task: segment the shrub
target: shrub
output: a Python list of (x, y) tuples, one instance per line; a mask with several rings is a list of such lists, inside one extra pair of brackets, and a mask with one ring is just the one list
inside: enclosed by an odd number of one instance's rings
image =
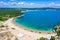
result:
[(55, 40), (55, 37), (53, 36), (52, 35), (50, 40)]
[(58, 30), (57, 33), (58, 36), (60, 36), (60, 30)]
[(37, 40), (44, 40), (46, 39), (42, 37)]

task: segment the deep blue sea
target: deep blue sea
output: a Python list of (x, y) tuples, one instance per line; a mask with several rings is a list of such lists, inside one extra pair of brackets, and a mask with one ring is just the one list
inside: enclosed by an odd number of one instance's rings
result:
[(52, 31), (57, 24), (59, 21), (60, 23), (60, 11), (56, 10), (41, 10), (39, 11), (33, 11), (23, 12), (24, 14), (24, 16), (16, 18), (15, 21), (16, 24), (22, 25), (23, 28), (31, 30), (41, 32), (46, 31), (50, 32), (48, 31)]

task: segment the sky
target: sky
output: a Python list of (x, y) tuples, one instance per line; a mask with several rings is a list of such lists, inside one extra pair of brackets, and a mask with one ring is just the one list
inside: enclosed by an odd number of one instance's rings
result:
[(49, 7), (53, 7), (56, 8), (54, 7), (60, 8), (60, 0), (0, 0), (0, 8), (36, 8)]

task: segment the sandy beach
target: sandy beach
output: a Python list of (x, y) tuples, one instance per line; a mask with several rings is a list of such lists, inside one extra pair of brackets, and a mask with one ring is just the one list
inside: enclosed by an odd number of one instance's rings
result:
[[(2, 23), (5, 25), (7, 25), (9, 29), (7, 30), (9, 31), (14, 35), (20, 40), (36, 40), (41, 37), (47, 38), (50, 39), (52, 37), (50, 36), (55, 36), (57, 34), (55, 33), (48, 33), (50, 34), (46, 33), (40, 33), (32, 32), (28, 30), (23, 29), (25, 28), (20, 27), (13, 23), (13, 19), (15, 18), (10, 18), (10, 19)], [(14, 30), (11, 28), (16, 28)]]

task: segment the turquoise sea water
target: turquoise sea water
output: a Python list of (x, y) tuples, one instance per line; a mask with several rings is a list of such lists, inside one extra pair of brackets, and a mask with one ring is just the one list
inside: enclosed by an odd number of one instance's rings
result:
[(15, 23), (21, 25), (22, 25), (23, 28), (36, 31), (52, 31), (57, 24), (59, 21), (60, 23), (60, 11), (52, 10), (42, 10), (38, 11), (33, 11), (23, 12), (24, 14), (24, 16), (20, 17), (15, 19)]

